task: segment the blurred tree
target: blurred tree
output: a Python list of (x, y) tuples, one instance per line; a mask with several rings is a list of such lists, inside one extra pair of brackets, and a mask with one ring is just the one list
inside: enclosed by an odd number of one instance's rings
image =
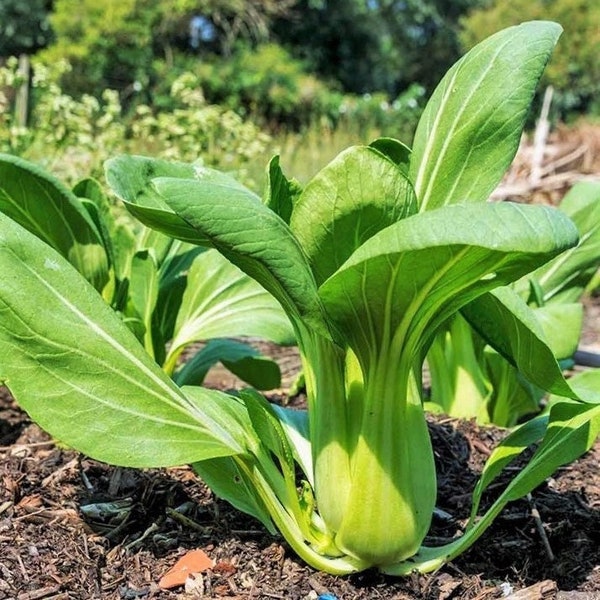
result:
[(52, 40), (52, 32), (48, 18), (48, 14), (53, 0), (29, 0), (25, 2), (21, 0), (1, 0), (0, 5), (0, 57), (23, 54), (31, 54), (44, 47)]
[(592, 112), (600, 115), (600, 2), (596, 0), (513, 0), (512, 2), (492, 1), (485, 7), (474, 11), (461, 21), (463, 31), (461, 39), (466, 50), (498, 29), (533, 19), (544, 19), (556, 21), (564, 27), (564, 32), (545, 72), (543, 81), (554, 86), (556, 92), (554, 106), (560, 117), (564, 118), (570, 113)]
[(415, 82), (421, 83), (430, 91), (448, 68), (458, 57), (460, 52), (458, 20), (470, 9), (480, 4), (482, 0), (382, 0), (297, 0), (293, 8), (292, 18), (280, 19), (275, 22), (274, 31), (280, 42), (290, 48), (295, 55), (303, 58), (311, 68), (321, 75), (338, 80), (347, 91), (358, 93), (383, 89), (394, 96)]
[(65, 90), (71, 93), (98, 92), (107, 87), (119, 90), (125, 96), (139, 89), (147, 89), (154, 76), (155, 59), (165, 60), (168, 66), (173, 65), (173, 53), (178, 52), (190, 52), (215, 51), (228, 56), (239, 39), (254, 43), (268, 39), (272, 19), (285, 15), (293, 0), (160, 0), (69, 0), (54, 0), (54, 8), (51, 20), (56, 36), (56, 42), (44, 52), (43, 58), (53, 62), (61, 58), (68, 60), (73, 69), (62, 81)]
[(152, 7), (156, 3), (150, 0), (65, 0), (55, 0), (51, 23), (56, 36), (55, 42), (41, 53), (41, 59), (50, 63), (65, 59), (71, 64), (72, 70), (62, 78), (65, 91), (75, 94), (86, 92), (99, 95), (103, 89), (110, 88), (127, 91), (146, 84), (153, 57), (151, 25), (157, 13)]

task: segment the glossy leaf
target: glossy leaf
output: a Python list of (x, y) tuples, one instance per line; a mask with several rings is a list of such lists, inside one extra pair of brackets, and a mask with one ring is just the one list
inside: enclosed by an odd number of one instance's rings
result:
[(545, 338), (543, 330), (531, 308), (515, 293), (510, 288), (502, 288), (480, 297), (463, 308), (462, 313), (481, 336), (510, 362), (529, 380), (543, 389), (567, 396), (573, 396), (552, 351)]
[(485, 201), (500, 181), (516, 153), (531, 101), (537, 84), (561, 31), (561, 27), (555, 23), (536, 21), (505, 29), (491, 36), (472, 49), (449, 70), (432, 95), (419, 122), (413, 143), (410, 173), (422, 211), (448, 204)]
[(323, 318), (321, 306), (318, 300), (315, 282), (304, 252), (285, 222), (267, 207), (242, 193), (233, 198), (223, 186), (209, 182), (164, 178), (154, 180), (154, 185), (170, 207), (197, 231), (198, 239), (210, 239), (212, 245), (225, 257), (261, 285), (279, 301), (288, 315), (305, 321), (329, 336), (328, 327)]
[(38, 167), (20, 158), (0, 153), (0, 210), (56, 250), (72, 264), (100, 292), (109, 280), (108, 270), (109, 265), (101, 234), (80, 200), (59, 181)]
[(202, 390), (191, 402), (154, 363), (115, 313), (65, 260), (46, 244), (4, 215), (0, 214), (0, 271), (5, 274), (0, 292), (0, 378), (11, 391), (20, 405), (44, 428), (57, 438), (90, 456), (113, 464), (139, 467), (180, 464), (206, 458), (243, 452), (243, 440), (235, 438), (225, 413), (218, 407), (227, 397), (217, 392)]
[(413, 352), (425, 342), (421, 337), (427, 323), (435, 327), (462, 306), (485, 292), (519, 277), (525, 272), (559, 253), (577, 240), (577, 232), (569, 220), (557, 211), (536, 206), (501, 204), (451, 206), (409, 217), (382, 231), (360, 247), (342, 267), (319, 290), (329, 315), (346, 334), (358, 356), (365, 360), (379, 347), (389, 348), (389, 344), (400, 344), (405, 352)]
[(167, 360), (167, 371), (171, 370), (177, 357), (184, 347), (194, 342), (215, 338), (237, 337), (242, 336), (256, 337), (282, 344), (294, 343), (294, 335), (290, 322), (276, 300), (261, 286), (233, 265), (214, 250), (208, 250), (191, 263), (187, 278), (187, 283), (174, 327), (171, 345)]
[[(144, 224), (177, 239), (194, 243), (210, 244), (208, 239), (201, 239), (198, 232), (172, 211), (151, 183), (154, 179), (160, 177), (173, 177), (195, 181), (211, 182), (218, 186), (225, 197), (231, 196), (231, 204), (235, 205), (234, 198), (242, 195), (258, 203), (260, 199), (230, 176), (202, 165), (167, 161), (138, 156), (122, 155), (107, 161), (105, 167), (107, 180), (112, 189), (123, 201), (131, 213)], [(193, 198), (187, 200), (192, 203)]]
[(359, 145), (344, 151), (314, 177), (306, 186), (295, 205), (290, 224), (291, 228), (307, 255), (316, 278), (319, 284), (332, 275), (361, 244), (384, 228), (416, 211), (416, 199), (410, 183), (398, 166), (374, 148)]

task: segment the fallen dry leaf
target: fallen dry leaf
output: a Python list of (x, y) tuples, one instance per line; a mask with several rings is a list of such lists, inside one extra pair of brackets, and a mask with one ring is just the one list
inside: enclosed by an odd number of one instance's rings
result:
[(203, 550), (197, 549), (187, 553), (178, 560), (175, 564), (159, 581), (159, 587), (162, 589), (169, 589), (184, 585), (189, 575), (195, 573), (200, 573), (214, 566), (214, 562)]

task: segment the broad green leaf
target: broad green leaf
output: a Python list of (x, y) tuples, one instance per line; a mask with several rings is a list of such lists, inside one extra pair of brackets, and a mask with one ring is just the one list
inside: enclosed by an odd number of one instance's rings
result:
[(544, 332), (533, 311), (518, 295), (509, 288), (499, 288), (474, 300), (462, 309), (462, 313), (479, 334), (496, 350), (515, 366), (530, 381), (543, 389), (569, 397), (573, 396), (553, 353), (544, 336)]
[(154, 181), (156, 188), (170, 207), (193, 228), (197, 231), (199, 239), (209, 239), (211, 243), (222, 255), (255, 280), (277, 299), (291, 318), (300, 319), (328, 336), (328, 329), (317, 294), (315, 281), (303, 251), (287, 224), (264, 204), (255, 201), (242, 191), (237, 196), (219, 184), (207, 182), (168, 178), (161, 178)]
[(485, 292), (519, 277), (525, 272), (548, 260), (577, 241), (577, 233), (571, 222), (558, 211), (542, 207), (503, 203), (450, 206), (409, 217), (383, 230), (360, 247), (350, 258), (319, 290), (328, 314), (346, 334), (361, 361), (370, 360), (382, 349), (391, 354), (398, 352), (414, 353), (428, 341), (422, 336), (428, 323), (434, 329), (461, 307)]
[(100, 292), (109, 281), (108, 260), (101, 234), (80, 200), (62, 183), (36, 166), (20, 158), (0, 153), (0, 211), (7, 215), (27, 229), (56, 250), (72, 264)]
[(577, 349), (583, 325), (584, 310), (582, 303), (551, 303), (534, 309), (534, 314), (542, 329), (546, 341), (556, 359), (561, 360), (571, 358)]
[(537, 84), (561, 31), (561, 27), (555, 23), (536, 21), (505, 29), (488, 38), (473, 48), (448, 71), (432, 95), (419, 122), (413, 144), (410, 173), (422, 212), (447, 204), (485, 201), (500, 181), (516, 153), (531, 101)]
[(289, 224), (291, 215), (295, 204), (302, 190), (301, 185), (295, 180), (288, 180), (281, 169), (278, 155), (271, 159), (268, 167), (267, 176), (267, 183), (265, 197), (265, 204), (285, 221)]
[(195, 259), (190, 268), (187, 277), (187, 286), (183, 294), (174, 329), (171, 346), (167, 360), (167, 370), (171, 368), (175, 359), (184, 347), (193, 342), (214, 338), (237, 337), (242, 336), (257, 337), (284, 344), (294, 343), (294, 335), (290, 322), (278, 303), (266, 290), (220, 255), (216, 250), (207, 250)]
[(0, 214), (0, 271), (4, 274), (0, 291), (0, 378), (31, 417), (54, 436), (89, 456), (112, 464), (141, 467), (178, 464), (243, 452), (243, 443), (232, 435), (226, 418), (221, 419), (219, 405), (228, 398), (217, 392), (202, 390), (194, 402), (190, 401), (149, 357), (122, 321), (66, 260), (51, 248), (5, 215)]
[[(143, 223), (172, 237), (193, 243), (208, 243), (207, 239), (201, 239), (197, 231), (189, 226), (183, 219), (176, 215), (152, 185), (152, 180), (159, 177), (169, 177), (214, 183), (219, 186), (223, 194), (227, 197), (230, 191), (233, 197), (244, 195), (258, 203), (261, 199), (225, 173), (201, 165), (127, 155), (122, 155), (107, 161), (105, 167), (107, 180), (112, 189), (122, 200), (133, 215)], [(193, 198), (187, 200), (192, 203)]]
[(247, 344), (235, 340), (219, 339), (211, 340), (178, 370), (174, 375), (174, 381), (179, 385), (201, 385), (207, 373), (211, 367), (220, 362), (230, 371), (244, 381), (257, 389), (267, 390), (279, 387), (281, 380), (281, 372), (276, 362), (261, 355), (259, 351)]
[(307, 255), (318, 284), (332, 275), (361, 244), (384, 228), (416, 211), (416, 199), (410, 183), (399, 167), (376, 149), (365, 146), (356, 146), (343, 152), (317, 174), (305, 187), (294, 208), (290, 222), (290, 226)]
[[(568, 381), (571, 389), (577, 394), (577, 397), (588, 403), (600, 403), (600, 370), (596, 368), (574, 374)], [(551, 396), (550, 401), (554, 402), (562, 398), (557, 396)]]

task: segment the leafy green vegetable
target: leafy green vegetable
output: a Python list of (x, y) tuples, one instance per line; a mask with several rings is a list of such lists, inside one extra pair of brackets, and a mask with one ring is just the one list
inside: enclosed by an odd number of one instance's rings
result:
[[(238, 336), (256, 337), (289, 344), (294, 342), (293, 331), (284, 313), (274, 299), (262, 288), (213, 250), (206, 251), (131, 222), (129, 215), (116, 213), (99, 183), (93, 180), (82, 180), (72, 191), (31, 163), (8, 155), (0, 155), (0, 210), (59, 252), (99, 291), (141, 341), (148, 353), (169, 375), (173, 374), (185, 350), (188, 358), (196, 342)], [(232, 344), (224, 339), (211, 346), (209, 366), (222, 361), (244, 378), (261, 389), (280, 386), (279, 369), (275, 362), (259, 357), (251, 345), (236, 343), (237, 356), (232, 358)], [(177, 165), (178, 175), (205, 172), (187, 165)], [(123, 189), (134, 195), (139, 192), (136, 179), (129, 179)], [(208, 369), (195, 369), (193, 382), (201, 383)], [(209, 170), (215, 181), (230, 181), (227, 177)], [(149, 191), (144, 197), (149, 203), (153, 197)]]
[[(557, 467), (586, 451), (599, 431), (598, 406), (592, 398), (581, 399), (566, 383), (539, 326), (517, 295), (501, 289), (578, 244), (578, 230), (564, 213), (546, 207), (485, 203), (489, 191), (497, 184), (515, 149), (533, 91), (561, 29), (555, 23), (533, 22), (500, 32), (471, 51), (448, 74), (429, 103), (412, 150), (390, 138), (346, 150), (302, 189), (284, 176), (277, 159), (271, 162), (264, 201), (225, 175), (198, 167), (126, 156), (109, 160), (106, 174), (114, 190), (143, 224), (188, 243), (211, 247), (258, 284), (280, 304), (292, 324), (302, 358), (309, 410), (297, 411), (273, 406), (255, 391), (245, 390), (234, 396), (176, 384), (152, 363), (132, 334), (58, 254), (5, 216), (0, 232), (0, 269), (9, 275), (0, 295), (0, 373), (23, 406), (50, 431), (93, 456), (122, 464), (151, 464), (189, 461), (217, 493), (283, 535), (300, 557), (316, 568), (339, 574), (375, 567), (392, 574), (431, 570), (463, 551), (478, 538), (506, 502), (529, 492)], [(524, 425), (493, 453), (474, 495), (474, 516), (464, 536), (440, 548), (423, 547), (435, 505), (436, 473), (425, 417), (421, 376), (425, 356), (440, 327), (461, 310), (498, 350), (544, 388), (561, 394), (549, 414)], [(481, 493), (509, 461), (538, 439), (539, 450), (483, 517), (475, 519)], [(213, 327), (188, 307), (199, 281), (183, 300), (183, 324), (163, 317), (160, 332), (183, 341)], [(142, 268), (159, 267), (158, 295), (153, 277), (140, 293), (142, 302), (161, 304), (161, 252), (138, 255)], [(26, 298), (42, 296), (57, 318), (49, 324)], [(102, 408), (94, 411), (93, 437), (87, 438), (86, 424), (64, 416), (85, 415), (92, 403)], [(38, 388), (30, 374), (35, 368), (45, 379)], [(174, 373), (183, 383), (194, 379), (183, 369)], [(205, 308), (210, 315), (214, 299), (207, 295)], [(134, 311), (141, 323), (147, 322), (146, 312)], [(100, 383), (108, 375), (115, 388)], [(171, 257), (177, 265), (180, 248)]]
[[(466, 307), (462, 312), (473, 328), (469, 327), (460, 316), (454, 316), (437, 335), (428, 357), (432, 380), (430, 408), (461, 417), (477, 417), (479, 422), (511, 427), (524, 418), (538, 413), (549, 382), (552, 378), (566, 391), (559, 372), (540, 374), (551, 365), (550, 354), (559, 360), (570, 360), (577, 349), (583, 322), (582, 295), (600, 266), (600, 186), (596, 183), (584, 182), (575, 185), (565, 197), (559, 208), (570, 217), (578, 228), (580, 237), (578, 244), (514, 283), (511, 290), (497, 290), (495, 299), (491, 296), (482, 298)], [(522, 346), (529, 346), (531, 359), (527, 359), (525, 351), (511, 350), (499, 341), (499, 337), (520, 342)], [(509, 300), (511, 306), (507, 311), (501, 306)], [(526, 320), (525, 328), (518, 324)], [(485, 346), (486, 341), (494, 347)]]

